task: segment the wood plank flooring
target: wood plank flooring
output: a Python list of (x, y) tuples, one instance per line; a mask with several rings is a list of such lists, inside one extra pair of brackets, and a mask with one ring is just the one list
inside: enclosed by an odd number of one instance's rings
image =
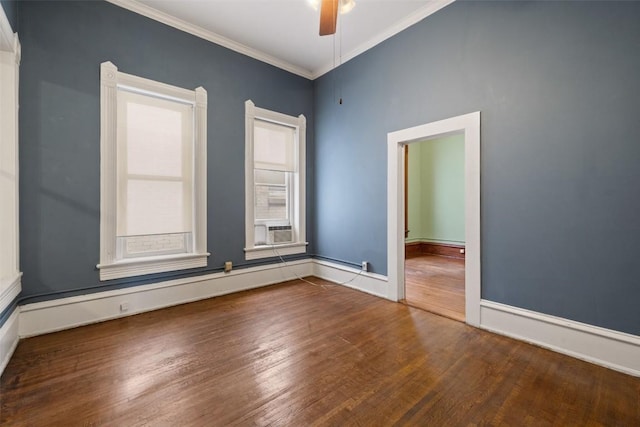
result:
[(410, 305), (422, 309), (460, 321), (465, 321), (465, 260), (429, 254), (423, 254), (405, 259), (405, 302)]
[(0, 426), (213, 426), (244, 425), (301, 426), (365, 426), (414, 425), (435, 426), (504, 425), (520, 426), (575, 425), (636, 426), (640, 424), (640, 378), (636, 378), (490, 333), (420, 310), (316, 279), (317, 286), (295, 281), (22, 340), (0, 380)]

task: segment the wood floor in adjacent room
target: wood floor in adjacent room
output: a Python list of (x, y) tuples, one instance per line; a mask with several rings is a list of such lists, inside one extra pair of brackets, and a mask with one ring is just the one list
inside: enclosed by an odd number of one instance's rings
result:
[(465, 321), (465, 260), (429, 254), (422, 254), (409, 257), (405, 260), (405, 302), (409, 305), (460, 321)]
[(0, 426), (212, 426), (245, 425), (299, 426), (317, 425), (354, 426), (419, 425), (430, 426), (505, 425), (518, 426), (573, 425), (640, 426), (640, 378), (636, 378), (475, 328), (427, 312), (313, 278), (322, 287), (295, 281), (22, 340), (0, 380)]

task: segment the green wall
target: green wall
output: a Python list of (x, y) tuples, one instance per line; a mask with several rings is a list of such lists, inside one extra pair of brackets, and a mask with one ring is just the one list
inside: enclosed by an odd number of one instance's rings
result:
[(409, 235), (406, 242), (419, 241), (426, 241), (461, 244), (465, 243), (464, 212), (464, 135), (453, 135), (451, 136), (414, 143), (409, 145), (408, 208)]

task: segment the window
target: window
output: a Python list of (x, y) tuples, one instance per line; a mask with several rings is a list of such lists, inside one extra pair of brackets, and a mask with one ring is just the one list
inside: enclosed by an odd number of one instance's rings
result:
[[(19, 188), (18, 157), (18, 97), (21, 50), (17, 34), (13, 33), (10, 26), (0, 23), (0, 314), (15, 300), (21, 290), (21, 278), (22, 274), (19, 270), (19, 201), (18, 192)], [(4, 13), (0, 9), (0, 16)]]
[(305, 211), (305, 146), (306, 120), (304, 116), (294, 117), (256, 107), (251, 100), (245, 102), (246, 123), (245, 168), (246, 196), (246, 239), (245, 256), (247, 260), (302, 253), (306, 252)]
[(101, 280), (207, 266), (206, 237), (206, 119), (207, 95), (204, 89), (187, 90), (119, 72), (113, 64), (106, 62), (101, 65), (101, 255), (99, 267)]

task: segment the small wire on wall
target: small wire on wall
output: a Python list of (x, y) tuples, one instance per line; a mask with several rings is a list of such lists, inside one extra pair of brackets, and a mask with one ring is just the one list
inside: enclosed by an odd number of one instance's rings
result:
[[(311, 281), (299, 276), (295, 270), (295, 269), (291, 270), (297, 279), (314, 286), (321, 287), (326, 290), (328, 286), (342, 285), (346, 285), (352, 282), (364, 272), (364, 270), (361, 266), (361, 268), (352, 278), (347, 281), (339, 283), (321, 284), (315, 283)], [(277, 250), (276, 245), (271, 245), (271, 248), (274, 253), (279, 259), (281, 263), (281, 272), (284, 267), (290, 267), (282, 256)]]

